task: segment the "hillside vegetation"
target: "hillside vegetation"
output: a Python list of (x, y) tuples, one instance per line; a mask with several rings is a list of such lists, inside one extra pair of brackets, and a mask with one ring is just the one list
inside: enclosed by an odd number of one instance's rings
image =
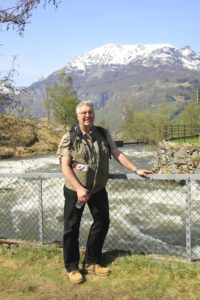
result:
[(2, 159), (12, 157), (28, 157), (28, 156), (45, 154), (51, 152), (56, 151), (58, 144), (63, 133), (63, 129), (49, 124), (45, 119), (36, 120), (20, 119), (14, 116), (2, 114), (0, 116), (0, 158)]

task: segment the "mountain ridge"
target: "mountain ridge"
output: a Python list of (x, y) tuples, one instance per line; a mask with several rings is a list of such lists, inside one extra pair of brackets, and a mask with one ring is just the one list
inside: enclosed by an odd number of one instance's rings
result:
[[(179, 49), (170, 44), (143, 44), (123, 45), (110, 43), (101, 46), (76, 57), (62, 68), (66, 74), (71, 76), (73, 81), (73, 86), (78, 95), (79, 100), (89, 99), (94, 102), (96, 110), (103, 115), (105, 110), (115, 108), (123, 103), (123, 98), (129, 92), (132, 98), (137, 96), (139, 102), (133, 101), (134, 105), (149, 109), (152, 105), (156, 106), (163, 102), (172, 101), (182, 101), (184, 106), (189, 92), (192, 91), (199, 80), (200, 70), (200, 54), (194, 51), (188, 46)], [(45, 111), (43, 103), (46, 93), (45, 88), (56, 83), (60, 69), (47, 76), (42, 80), (37, 81), (30, 86), (30, 94), (33, 99), (32, 110), (33, 115), (40, 117), (45, 116)], [(112, 102), (113, 106), (109, 107)]]
[[(72, 60), (73, 61), (65, 66), (71, 68), (76, 68), (79, 70), (84, 70), (85, 66), (96, 65), (126, 65), (133, 62), (138, 62), (141, 64), (142, 62), (145, 67), (145, 62), (149, 67), (149, 57), (154, 61), (153, 54), (155, 57), (155, 59), (158, 59), (164, 63), (171, 57), (176, 53), (176, 58), (183, 59), (182, 63), (187, 65), (184, 67), (200, 70), (200, 66), (199, 55), (191, 49), (188, 45), (184, 47), (179, 49), (169, 44), (143, 44), (145, 45), (137, 44), (130, 45), (110, 44), (106, 44), (102, 46), (94, 49)], [(191, 60), (196, 63), (191, 65), (190, 64)]]

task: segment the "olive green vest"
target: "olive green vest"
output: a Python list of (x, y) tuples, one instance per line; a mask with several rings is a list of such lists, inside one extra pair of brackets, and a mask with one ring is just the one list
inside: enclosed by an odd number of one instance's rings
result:
[[(82, 186), (86, 187), (92, 194), (104, 188), (108, 180), (109, 168), (109, 149), (107, 140), (101, 135), (95, 126), (93, 126), (90, 134), (83, 134), (78, 126), (77, 133), (72, 144), (69, 145), (72, 159), (72, 169), (76, 177)], [(78, 168), (73, 168), (74, 163), (82, 164), (88, 166), (87, 171), (83, 170), (79, 170)], [(74, 189), (66, 178), (65, 183), (67, 188), (74, 190)]]

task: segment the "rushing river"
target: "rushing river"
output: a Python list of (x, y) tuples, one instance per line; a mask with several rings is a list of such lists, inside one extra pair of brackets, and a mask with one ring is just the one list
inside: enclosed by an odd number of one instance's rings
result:
[[(20, 159), (14, 159), (0, 160), (0, 174), (11, 173), (51, 173), (60, 172), (59, 163), (58, 157), (54, 153), (49, 155), (41, 156), (37, 156), (30, 158)], [(139, 144), (141, 145), (126, 145), (119, 149), (124, 152), (138, 167), (146, 167), (150, 168), (152, 166), (153, 160), (155, 156), (155, 152), (153, 150), (149, 150), (147, 146)], [(110, 172), (112, 173), (119, 172), (125, 173), (129, 172), (112, 159), (110, 161)]]
[[(192, 216), (186, 216), (188, 186), (184, 183), (171, 182), (136, 180), (117, 180), (108, 181), (108, 188), (110, 203), (110, 214), (111, 220), (110, 229), (105, 244), (107, 248), (129, 250), (146, 253), (154, 253), (176, 255), (185, 255), (186, 245), (186, 224), (189, 220), (192, 224), (192, 253), (195, 258), (200, 257), (200, 235), (199, 230), (200, 218), (199, 183), (197, 182), (192, 186), (191, 195), (193, 203), (188, 211), (192, 210)], [(54, 154), (44, 156), (21, 159), (0, 160), (0, 175), (4, 173), (4, 177), (0, 177), (0, 238), (44, 240), (46, 242), (60, 241), (62, 237), (63, 223), (63, 177), (52, 176), (44, 179), (41, 190), (40, 181), (28, 178), (12, 177), (5, 177), (6, 174), (23, 173), (56, 173), (60, 172), (58, 157)], [(120, 149), (139, 167), (152, 168), (157, 152), (144, 145), (127, 145)], [(91, 215), (86, 207), (81, 229), (80, 244), (84, 246), (91, 223)], [(130, 173), (111, 158), (110, 163), (110, 173)], [(42, 203), (40, 197), (42, 193)]]

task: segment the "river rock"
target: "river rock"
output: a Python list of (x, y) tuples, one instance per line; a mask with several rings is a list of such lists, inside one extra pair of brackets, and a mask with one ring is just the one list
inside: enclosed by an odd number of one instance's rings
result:
[(200, 145), (188, 144), (181, 144), (169, 142), (163, 141), (165, 142), (160, 143), (156, 161), (154, 165), (154, 171), (158, 172), (159, 173), (200, 173)]

